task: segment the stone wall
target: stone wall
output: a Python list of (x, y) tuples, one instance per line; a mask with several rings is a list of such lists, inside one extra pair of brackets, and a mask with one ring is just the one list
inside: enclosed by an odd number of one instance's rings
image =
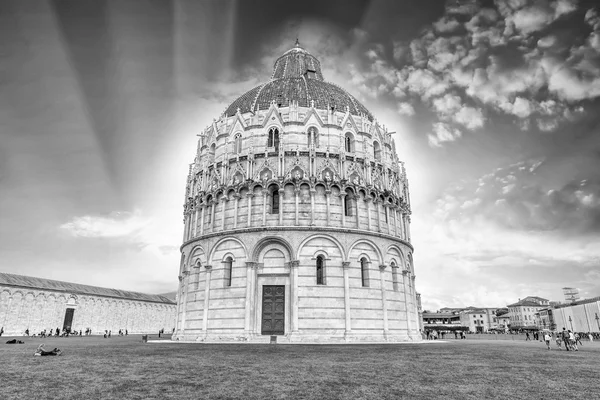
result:
[[(332, 233), (284, 229), (279, 237), (275, 231), (263, 231), (211, 236), (187, 244), (183, 247), (184, 261), (182, 265), (176, 338), (181, 340), (260, 339), (262, 285), (286, 285), (286, 307), (285, 337), (291, 341), (348, 340), (419, 340), (418, 319), (412, 262), (412, 247), (391, 236), (368, 237), (351, 231), (339, 236)], [(324, 257), (325, 279), (322, 285), (316, 283), (316, 256)], [(360, 258), (368, 260), (368, 274), (367, 287), (363, 287)], [(224, 260), (233, 259), (231, 286), (227, 286)]]
[(28, 288), (5, 286), (0, 285), (0, 324), (4, 329), (4, 335), (24, 335), (25, 330), (29, 329), (30, 334), (37, 334), (43, 330), (54, 330), (58, 327), (62, 331), (65, 315), (67, 308), (74, 308), (74, 314), (72, 324), (72, 329), (85, 331), (88, 327), (92, 329), (93, 334), (100, 334), (107, 330), (111, 330), (114, 335), (121, 329), (127, 329), (129, 334), (138, 333), (155, 333), (164, 328), (166, 333), (174, 329), (176, 308), (174, 304), (157, 303), (79, 294), (74, 294)]

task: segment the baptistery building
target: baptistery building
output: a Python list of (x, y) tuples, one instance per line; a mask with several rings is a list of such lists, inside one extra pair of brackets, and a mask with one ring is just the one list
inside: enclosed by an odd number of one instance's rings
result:
[(185, 195), (183, 240), (179, 278), (175, 340), (190, 341), (269, 341), (275, 335), (278, 342), (312, 342), (403, 341), (420, 340), (415, 280), (410, 239), (410, 207), (408, 183), (403, 163), (398, 158), (392, 134), (379, 124), (369, 110), (345, 90), (324, 80), (319, 60), (297, 44), (275, 61), (271, 79), (236, 98), (199, 136), (196, 159), (190, 166)]

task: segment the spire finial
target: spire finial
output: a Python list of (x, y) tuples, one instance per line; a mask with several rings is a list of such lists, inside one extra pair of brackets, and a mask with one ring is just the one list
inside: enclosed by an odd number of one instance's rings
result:
[(298, 37), (296, 38), (295, 47), (300, 47), (300, 45)]

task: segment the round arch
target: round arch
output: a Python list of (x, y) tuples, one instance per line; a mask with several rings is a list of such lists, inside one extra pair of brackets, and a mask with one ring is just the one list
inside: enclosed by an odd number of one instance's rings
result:
[(350, 247), (348, 253), (348, 255), (350, 255), (356, 246), (363, 243), (367, 244), (373, 248), (378, 257), (379, 262), (383, 262), (384, 258), (381, 252), (381, 250), (375, 243), (370, 240), (366, 239), (359, 239), (353, 243)]
[(287, 250), (288, 254), (289, 260), (295, 260), (296, 258), (293, 248), (287, 241), (279, 237), (270, 236), (260, 239), (255, 245), (252, 253), (251, 262), (258, 262), (260, 254), (268, 245), (275, 243), (280, 244)]
[(345, 251), (343, 245), (334, 237), (329, 235), (321, 234), (315, 234), (306, 238), (302, 241), (298, 247), (298, 254), (300, 254), (305, 245), (312, 239), (321, 238), (327, 239), (331, 241), (337, 246), (342, 258), (342, 260), (346, 260), (347, 259)]
[(226, 241), (230, 240), (235, 242), (239, 244), (242, 248), (244, 252), (244, 256), (247, 258), (248, 257), (248, 253), (247, 248), (243, 242), (235, 237), (228, 236), (222, 238), (213, 245), (210, 251), (209, 255), (208, 260), (212, 260), (214, 256), (214, 254), (219, 245)]
[(187, 257), (187, 262), (188, 268), (193, 266), (196, 262), (199, 259), (202, 265), (206, 265), (207, 263), (206, 257), (206, 253), (204, 249), (201, 245), (195, 245), (189, 253), (190, 254), (188, 258)]

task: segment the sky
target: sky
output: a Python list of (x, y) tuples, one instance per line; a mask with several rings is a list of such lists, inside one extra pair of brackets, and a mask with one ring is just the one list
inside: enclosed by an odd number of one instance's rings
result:
[(529, 295), (563, 301), (561, 287), (577, 287), (584, 298), (600, 296), (600, 5), (592, 0), (398, 1), (208, 2), (194, 1), (0, 0), (0, 271), (150, 293), (176, 291), (183, 227), (183, 197), (188, 166), (194, 159), (197, 135), (244, 92), (270, 79), (274, 60), (298, 41), (321, 61), (324, 77), (357, 97), (394, 135), (399, 157), (405, 161), (410, 184), (415, 271), (424, 309), (470, 306), (502, 307)]

